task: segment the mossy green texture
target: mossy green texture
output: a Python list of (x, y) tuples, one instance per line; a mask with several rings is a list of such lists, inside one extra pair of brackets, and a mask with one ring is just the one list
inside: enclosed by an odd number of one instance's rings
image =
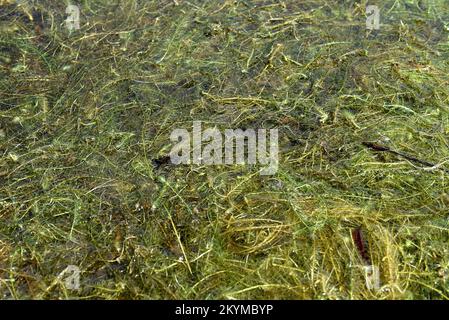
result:
[[(280, 1), (86, 0), (78, 2), (81, 12), (81, 28), (70, 33), (64, 25), (66, 1), (34, 1), (19, 6), (0, 0), (0, 298), (5, 299), (341, 299), (449, 299), (449, 175), (442, 168), (449, 168), (449, 3), (445, 0), (379, 1), (381, 30), (366, 30), (365, 1)], [(191, 128), (193, 121), (202, 121), (203, 127), (232, 128), (279, 128), (280, 166), (275, 176), (259, 176), (257, 167), (240, 165), (202, 166), (187, 165), (175, 166), (164, 160), (171, 148), (170, 133), (175, 128)], [(366, 288), (362, 258), (350, 235), (354, 227), (363, 230), (371, 263), (379, 267), (381, 288), (377, 292)], [(80, 290), (70, 290), (56, 276), (69, 265), (80, 267)], [(391, 153), (365, 148), (364, 141), (375, 142), (436, 165), (428, 168)]]

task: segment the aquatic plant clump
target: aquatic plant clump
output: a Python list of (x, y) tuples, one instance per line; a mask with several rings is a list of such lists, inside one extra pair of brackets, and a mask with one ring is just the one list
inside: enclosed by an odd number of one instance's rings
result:
[[(346, 1), (305, 0), (203, 1), (166, 0), (0, 1), (0, 299), (449, 299), (449, 5), (446, 0)], [(194, 141), (194, 124), (201, 124), (203, 137)], [(226, 131), (240, 150), (227, 142)]]

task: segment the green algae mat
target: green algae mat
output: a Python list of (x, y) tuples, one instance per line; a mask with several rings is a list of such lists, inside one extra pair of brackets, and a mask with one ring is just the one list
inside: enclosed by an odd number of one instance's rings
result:
[[(224, 1), (176, 0), (21, 1), (1, 0), (0, 9), (0, 299), (449, 299), (449, 2), (445, 0), (330, 1), (322, 0), (228, 0)], [(226, 130), (248, 133), (242, 161), (225, 161)], [(275, 169), (261, 175), (264, 164), (250, 143), (255, 136), (260, 147), (264, 131), (276, 154)], [(190, 148), (200, 127), (201, 132), (216, 142), (212, 159)], [(180, 163), (173, 163), (173, 148), (177, 145), (187, 157)]]

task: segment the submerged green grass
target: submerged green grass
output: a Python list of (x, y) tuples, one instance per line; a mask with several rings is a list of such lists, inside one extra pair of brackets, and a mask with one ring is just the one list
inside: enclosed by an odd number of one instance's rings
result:
[[(6, 299), (104, 298), (119, 299), (449, 299), (449, 175), (440, 168), (449, 168), (449, 6), (446, 0), (412, 1), (377, 1), (381, 12), (381, 30), (369, 32), (365, 26), (365, 1), (199, 1), (105, 1), (80, 1), (82, 29), (69, 33), (64, 24), (66, 2), (40, 1), (17, 7), (9, 1), (0, 2), (0, 297)], [(174, 128), (191, 128), (193, 121), (203, 121), (203, 128), (279, 128), (280, 164), (276, 176), (260, 176), (257, 168), (249, 166), (174, 166), (163, 161), (171, 149), (169, 135)], [(381, 290), (367, 290), (362, 267), (364, 263), (350, 235), (354, 228), (362, 228), (371, 262), (380, 268)], [(69, 290), (55, 277), (69, 265), (80, 266), (81, 289)], [(437, 165), (432, 169), (390, 153), (371, 150), (361, 143), (371, 141)]]

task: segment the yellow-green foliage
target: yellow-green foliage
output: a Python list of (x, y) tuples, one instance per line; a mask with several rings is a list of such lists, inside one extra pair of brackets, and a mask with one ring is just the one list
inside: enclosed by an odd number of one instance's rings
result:
[[(0, 299), (25, 298), (244, 299), (447, 299), (449, 295), (449, 175), (440, 168), (449, 168), (449, 10), (447, 0), (374, 1), (380, 6), (381, 29), (368, 31), (365, 24), (365, 1), (288, 0), (278, 1), (126, 0), (80, 1), (81, 29), (69, 32), (64, 25), (66, 1), (33, 1), (18, 7), (8, 0), (0, 3)], [(171, 147), (169, 136), (174, 128), (191, 128), (193, 121), (203, 121), (203, 127), (232, 128), (279, 128), (280, 168), (275, 176), (260, 176), (256, 167), (239, 165), (203, 166), (175, 166), (164, 161)], [(362, 258), (350, 234), (355, 227), (364, 231), (372, 264), (379, 267), (381, 287), (377, 292), (366, 289)], [(81, 289), (72, 291), (55, 277), (69, 265), (80, 266)], [(368, 140), (437, 165), (430, 168), (388, 152), (378, 152), (361, 145)]]

